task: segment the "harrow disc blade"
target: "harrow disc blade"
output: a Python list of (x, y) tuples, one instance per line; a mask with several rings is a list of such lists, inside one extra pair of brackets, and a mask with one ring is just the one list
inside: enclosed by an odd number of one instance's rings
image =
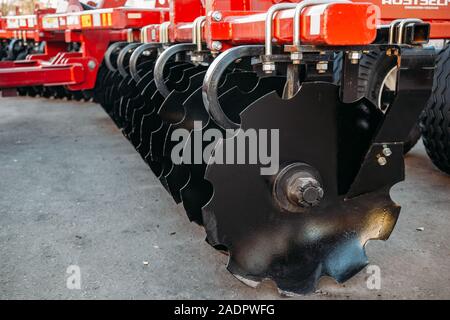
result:
[(42, 89), (41, 96), (41, 97), (46, 98), (50, 98), (54, 96), (54, 91), (53, 87), (45, 87)]
[(31, 97), (36, 97), (42, 94), (44, 88), (41, 86), (32, 86), (30, 87), (26, 87), (27, 89), (27, 95)]
[(58, 86), (54, 87), (54, 95), (55, 99), (62, 99), (66, 97), (66, 89), (62, 86)]
[[(172, 196), (177, 202), (184, 201), (180, 191), (189, 182), (189, 172), (188, 167), (182, 164), (175, 165), (172, 161), (171, 156), (172, 150), (178, 142), (172, 141), (172, 133), (178, 129), (193, 130), (195, 121), (206, 124), (209, 122), (209, 117), (203, 105), (201, 88), (199, 86), (180, 106), (168, 100), (163, 106), (159, 113), (168, 129), (162, 127), (161, 131), (164, 130), (164, 140), (162, 157), (164, 162), (163, 178), (168, 187)], [(227, 74), (218, 91), (223, 92), (235, 87), (251, 90), (257, 82), (256, 74), (252, 72), (247, 72), (236, 71), (236, 72)], [(201, 224), (201, 215), (192, 213), (190, 210), (186, 210), (188, 216), (190, 220)], [(191, 192), (186, 201), (189, 203), (196, 202), (199, 196), (206, 193), (202, 191), (201, 193)], [(195, 81), (193, 79), (191, 86)], [(180, 157), (183, 156), (181, 151)], [(202, 72), (202, 79), (204, 75)]]
[(107, 80), (109, 79), (109, 75), (110, 71), (107, 68), (104, 63), (102, 63), (99, 68), (97, 75), (97, 77), (93, 95), (93, 101), (102, 105), (104, 104), (104, 92)]
[[(137, 150), (149, 165), (155, 175), (159, 177), (162, 172), (162, 164), (158, 161), (153, 161), (150, 156), (150, 143), (151, 133), (159, 128), (161, 124), (161, 121), (157, 113), (164, 101), (164, 97), (156, 90), (153, 95), (145, 113), (141, 118), (139, 139), (139, 143), (136, 148)], [(171, 89), (184, 78), (185, 72), (189, 73), (194, 72), (195, 68), (190, 64), (179, 64), (170, 67), (166, 82), (167, 87)], [(189, 84), (184, 81), (186, 87)]]
[[(402, 179), (403, 159), (400, 145), (392, 144), (393, 154), (387, 168), (376, 165), (376, 155), (384, 148), (368, 139), (364, 140), (366, 147), (350, 189), (366, 190), (353, 197), (353, 191), (341, 190), (338, 183), (346, 164), (340, 161), (339, 148), (345, 135), (339, 119), (343, 112), (368, 108), (371, 112), (375, 112), (362, 101), (349, 105), (339, 102), (338, 86), (325, 83), (304, 83), (298, 93), (291, 100), (283, 100), (274, 92), (259, 99), (241, 113), (241, 131), (231, 138), (223, 139), (216, 147), (214, 157), (225, 156), (229, 147), (238, 143), (248, 129), (279, 130), (279, 168), (269, 175), (262, 175), (260, 170), (268, 165), (252, 164), (237, 164), (236, 156), (233, 163), (219, 164), (210, 159), (205, 176), (213, 188), (213, 197), (203, 209), (203, 219), (209, 243), (215, 246), (225, 246), (230, 252), (228, 270), (243, 282), (255, 286), (264, 279), (272, 279), (285, 294), (306, 293), (312, 292), (321, 276), (331, 276), (339, 282), (347, 280), (368, 263), (364, 248), (367, 241), (373, 239), (387, 239), (396, 222), (400, 209), (391, 199), (389, 193), (390, 187)], [(292, 168), (313, 168), (323, 189), (322, 199), (310, 206), (299, 205), (301, 199), (307, 199), (306, 193), (293, 202), (287, 201), (291, 189), (284, 189), (282, 182), (296, 182), (297, 174), (304, 171), (292, 171)], [(354, 136), (368, 130), (373, 136), (380, 122), (373, 121), (373, 126), (358, 126), (360, 118), (350, 124)], [(368, 174), (378, 177), (376, 187), (364, 182)], [(270, 146), (269, 154), (277, 151), (275, 141)], [(245, 149), (247, 156), (250, 149), (247, 144)]]
[(109, 114), (112, 120), (114, 121), (118, 128), (121, 128), (120, 122), (120, 118), (118, 113), (120, 102), (124, 94), (126, 94), (126, 85), (129, 79), (121, 77), (123, 76), (119, 73), (118, 73), (115, 78), (113, 83), (110, 89), (109, 96), (109, 100), (111, 103), (111, 108), (108, 114)]
[[(215, 122), (211, 120), (203, 106), (202, 99), (202, 93), (200, 89), (194, 94), (185, 103), (186, 116), (181, 123), (173, 126), (172, 130), (177, 128), (184, 128), (190, 130), (189, 138), (187, 139), (182, 156), (184, 162), (190, 164), (184, 165), (176, 165), (172, 164), (172, 168), (166, 176), (166, 180), (171, 190), (179, 192), (185, 209), (190, 219), (200, 224), (202, 220), (201, 209), (208, 201), (211, 197), (212, 191), (211, 185), (204, 178), (206, 163), (202, 162), (198, 163), (192, 160), (185, 162), (185, 155), (191, 157), (200, 150), (203, 156), (207, 147), (211, 152), (213, 144), (219, 141), (206, 142), (202, 142), (199, 149), (196, 145), (195, 135), (203, 136), (209, 129), (222, 130)], [(252, 103), (262, 96), (274, 90), (280, 92), (284, 89), (285, 77), (270, 77), (258, 79), (254, 73), (249, 73), (235, 72), (227, 75), (226, 80), (219, 89), (221, 105), (225, 106), (227, 115), (233, 119), (239, 118), (239, 113)], [(174, 146), (168, 142), (172, 131), (167, 136), (167, 144), (171, 146), (167, 148), (165, 152), (168, 156)], [(203, 127), (194, 129), (194, 121), (201, 121)]]
[(131, 90), (130, 96), (124, 104), (122, 112), (123, 116), (124, 124), (122, 131), (125, 136), (129, 139), (133, 128), (132, 123), (133, 116), (136, 110), (137, 110), (143, 106), (147, 100), (150, 100), (153, 93), (150, 92), (148, 88), (153, 78), (153, 71), (149, 70), (148, 72), (140, 77), (140, 79)]
[[(124, 128), (127, 124), (128, 119), (127, 112), (128, 106), (131, 100), (136, 97), (140, 95), (142, 91), (145, 87), (143, 82), (137, 83), (133, 77), (130, 75), (126, 77), (126, 81), (121, 89), (121, 97), (116, 111), (115, 112), (118, 117), (120, 125), (120, 128)], [(138, 71), (137, 74), (141, 80), (144, 75), (146, 75), (153, 67), (153, 61), (145, 61), (137, 66)]]
[(81, 91), (71, 91), (72, 97), (75, 101), (79, 101), (83, 100), (83, 95)]
[[(195, 90), (201, 87), (205, 73), (204, 70), (190, 77), (190, 78), (188, 87), (183, 91), (173, 90), (165, 100), (160, 109), (157, 116), (155, 113), (155, 122), (157, 118), (160, 122), (160, 125), (158, 129), (151, 132), (150, 143), (150, 150), (149, 154), (151, 161), (162, 163), (162, 174), (160, 178), (163, 185), (168, 185), (165, 177), (169, 172), (172, 163), (169, 155), (168, 157), (164, 157), (164, 142), (171, 124), (179, 122), (183, 119), (184, 113), (183, 103)], [(169, 191), (177, 204), (181, 202), (181, 198), (178, 191), (182, 186), (174, 186), (174, 190), (169, 187)]]
[(140, 142), (140, 129), (142, 121), (143, 116), (147, 113), (151, 106), (150, 102), (152, 97), (156, 90), (153, 78), (153, 71), (151, 71), (143, 77), (139, 83), (141, 84), (145, 84), (145, 86), (139, 94), (135, 98), (131, 100), (127, 108), (127, 113), (130, 114), (130, 122), (123, 130), (124, 133), (136, 149)]

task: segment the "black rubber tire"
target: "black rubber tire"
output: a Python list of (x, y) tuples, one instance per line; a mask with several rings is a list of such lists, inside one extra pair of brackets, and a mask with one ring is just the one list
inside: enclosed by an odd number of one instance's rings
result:
[[(364, 55), (360, 61), (360, 64), (358, 80), (358, 96), (364, 96), (375, 105), (378, 106), (378, 96), (384, 79), (389, 71), (396, 66), (397, 62), (396, 57), (388, 57), (385, 52), (379, 52), (373, 51)], [(417, 143), (421, 136), (421, 133), (418, 122), (412, 129), (408, 137), (407, 141), (404, 142), (404, 154), (407, 154)]]
[(450, 44), (447, 44), (439, 53), (437, 58), (432, 94), (426, 108), (421, 115), (420, 126), (422, 132), (424, 144), (428, 155), (436, 167), (442, 171), (450, 175)]

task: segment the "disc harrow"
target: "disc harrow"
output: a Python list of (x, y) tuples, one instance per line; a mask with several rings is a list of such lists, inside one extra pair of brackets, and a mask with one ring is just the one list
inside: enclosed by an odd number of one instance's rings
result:
[[(365, 247), (368, 240), (388, 240), (400, 213), (400, 206), (391, 199), (390, 188), (404, 180), (404, 161), (403, 146), (427, 102), (432, 91), (436, 49), (425, 46), (430, 38), (448, 38), (439, 23), (447, 24), (445, 14), (427, 12), (419, 19), (392, 19), (392, 14), (379, 9), (372, 2), (339, 0), (265, 1), (226, 1), (172, 0), (169, 11), (167, 3), (147, 10), (112, 8), (112, 24), (96, 30), (95, 26), (73, 26), (68, 32), (74, 43), (82, 42), (82, 47), (72, 52), (58, 53), (50, 63), (55, 68), (60, 68), (62, 81), (35, 81), (26, 87), (29, 94), (90, 100), (99, 103), (140, 155), (176, 203), (183, 206), (189, 219), (205, 228), (207, 243), (229, 255), (228, 270), (247, 285), (255, 286), (267, 279), (274, 281), (280, 292), (288, 295), (311, 293), (322, 276), (330, 276), (338, 282), (345, 282), (368, 264)], [(396, 61), (396, 81), (391, 81), (384, 98), (387, 108), (382, 110), (366, 92), (375, 93), (361, 86), (360, 59), (374, 52), (382, 52)], [(124, 17), (129, 12), (152, 13), (137, 22)], [(33, 73), (47, 68), (47, 63), (34, 62)], [(15, 87), (0, 80), (0, 88)], [(88, 10), (93, 22), (97, 10)], [(12, 70), (5, 68), (0, 74), (11, 74)], [(92, 50), (94, 44), (102, 49)]]

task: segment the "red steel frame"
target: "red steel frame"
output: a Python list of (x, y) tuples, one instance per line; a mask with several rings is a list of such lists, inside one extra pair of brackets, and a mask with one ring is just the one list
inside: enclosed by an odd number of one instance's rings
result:
[[(205, 34), (209, 48), (214, 41), (221, 41), (223, 50), (235, 45), (253, 43), (264, 43), (265, 18), (267, 10), (273, 5), (281, 1), (273, 0), (238, 0), (234, 1), (222, 0), (211, 0), (206, 2), (208, 15), (207, 19), (208, 27)], [(398, 18), (419, 18), (431, 24), (430, 39), (450, 39), (450, 8), (447, 0), (353, 0), (353, 4), (371, 3), (380, 9), (378, 13), (379, 24), (387, 24)], [(273, 37), (278, 44), (285, 44), (292, 41), (292, 24), (293, 10), (283, 10), (275, 15), (273, 25)], [(349, 15), (344, 14), (340, 20), (333, 24), (329, 31), (336, 31), (335, 34), (339, 34), (351, 40), (360, 37), (356, 35), (361, 29), (357, 30), (352, 23), (353, 19), (351, 13), (358, 14), (351, 9)], [(306, 34), (309, 24), (308, 19), (302, 19), (302, 40), (307, 40)], [(219, 22), (212, 18), (212, 14), (219, 12), (222, 18)], [(422, 3), (429, 3), (429, 6), (418, 5)], [(284, 2), (301, 2), (299, 1), (283, 1)], [(309, 9), (305, 9), (306, 16)]]
[[(207, 22), (208, 27), (202, 31), (210, 49), (213, 41), (221, 41), (222, 51), (232, 46), (241, 44), (258, 43), (264, 42), (265, 14), (271, 6), (281, 1), (275, 0), (210, 0), (206, 1), (196, 0), (172, 0), (171, 25), (169, 29), (170, 43), (189, 42), (192, 38), (192, 22), (196, 17), (204, 15), (208, 11)], [(354, 0), (353, 3), (362, 3), (376, 5), (368, 10), (375, 10), (380, 9), (377, 16), (379, 24), (388, 24), (397, 18), (419, 18), (431, 24), (430, 39), (450, 39), (450, 8), (445, 0), (385, 0)], [(285, 10), (275, 15), (274, 22), (274, 38), (278, 44), (284, 44), (292, 41), (292, 22), (293, 10)], [(350, 10), (347, 14), (340, 17), (330, 30), (335, 35), (340, 35), (354, 41), (358, 38), (357, 31), (362, 31), (366, 28), (351, 23), (354, 11)], [(147, 29), (147, 39), (155, 42), (159, 41), (158, 25)], [(221, 21), (217, 21), (212, 18), (212, 14), (218, 12), (222, 15)], [(308, 30), (309, 22), (308, 18), (303, 20), (303, 30)], [(360, 34), (359, 36), (369, 39), (374, 35), (371, 33), (366, 35)], [(303, 31), (301, 40), (307, 40), (307, 35)], [(282, 1), (283, 2), (301, 2), (297, 1)], [(369, 19), (372, 12), (368, 11)], [(207, 8), (202, 7), (204, 2)], [(430, 5), (421, 5), (426, 2)]]
[[(56, 9), (52, 8), (36, 9), (34, 15), (24, 15), (0, 17), (0, 40), (20, 39), (27, 40), (33, 40), (37, 42), (45, 41), (45, 54), (39, 54), (29, 55), (26, 60), (49, 60), (61, 52), (65, 51), (67, 47), (65, 39), (64, 29), (57, 27), (52, 29), (52, 23), (49, 23), (48, 16), (56, 13)], [(100, 4), (100, 8), (112, 8), (121, 6), (125, 4), (127, 0), (105, 0)], [(73, 11), (82, 10), (79, 0), (69, 0), (70, 10)], [(0, 62), (0, 68), (4, 68), (8, 65)], [(20, 65), (27, 65), (23, 61)]]
[[(200, 0), (172, 0), (170, 3), (170, 17), (168, 29), (169, 43), (186, 43), (192, 41), (192, 35), (193, 21), (197, 18), (205, 15), (205, 10), (204, 1)], [(160, 42), (160, 27), (159, 23), (154, 25), (148, 25), (145, 30), (146, 34), (145, 38), (146, 38), (148, 42)]]
[[(80, 53), (59, 53), (51, 63), (43, 63), (21, 70), (10, 68), (0, 70), (0, 88), (22, 86), (26, 83), (36, 85), (67, 85), (72, 90), (92, 89), (95, 84), (97, 70), (110, 43), (118, 41), (135, 41), (139, 35), (139, 28), (146, 25), (147, 39), (155, 42), (160, 41), (159, 36), (160, 23), (168, 20), (168, 13), (166, 9), (144, 10), (126, 8), (103, 9), (62, 15), (50, 14), (44, 16), (42, 28), (47, 31), (65, 31), (65, 42), (82, 42), (82, 49)], [(301, 39), (307, 44), (336, 45), (369, 44), (375, 39), (375, 30), (367, 27), (367, 20), (374, 18), (381, 23), (387, 24), (395, 19), (411, 17), (420, 18), (431, 24), (431, 38), (450, 39), (450, 8), (446, 5), (437, 10), (421, 9), (415, 5), (416, 0), (398, 0), (394, 2), (390, 0), (356, 0), (350, 4), (335, 4), (327, 5), (326, 11), (322, 12), (319, 37), (309, 33), (312, 16), (312, 8), (305, 9), (302, 13), (302, 28)], [(209, 48), (213, 48), (213, 41), (220, 41), (222, 50), (240, 44), (263, 43), (265, 36), (265, 20), (267, 10), (273, 5), (280, 2), (301, 2), (296, 1), (262, 0), (171, 0), (170, 7), (169, 43), (192, 42), (192, 21), (208, 12), (205, 26), (202, 31)], [(275, 15), (273, 22), (273, 40), (279, 44), (292, 43), (293, 17), (294, 9), (281, 11)], [(441, 0), (419, 0), (433, 6), (439, 6)], [(221, 19), (215, 19), (212, 14), (220, 12)], [(52, 29), (52, 18), (55, 23)]]
[(121, 41), (135, 41), (139, 39), (140, 28), (148, 24), (159, 24), (168, 20), (169, 14), (168, 7), (159, 5), (153, 9), (126, 8), (124, 7), (84, 11), (73, 13), (46, 15), (43, 19), (42, 29), (51, 32), (63, 32), (65, 43), (77, 42), (81, 43), (81, 52), (66, 52), (62, 50), (48, 63), (32, 56), (26, 61), (18, 61), (11, 63), (0, 69), (0, 88), (13, 88), (23, 86), (36, 86), (40, 85), (51, 86), (65, 85), (72, 91), (94, 89), (97, 73), (107, 49), (111, 43)]

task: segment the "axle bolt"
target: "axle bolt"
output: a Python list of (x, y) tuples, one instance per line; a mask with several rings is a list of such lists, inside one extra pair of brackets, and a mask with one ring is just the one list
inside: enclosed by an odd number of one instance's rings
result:
[(293, 62), (293, 64), (300, 64), (300, 63), (303, 58), (303, 54), (300, 52), (292, 52), (291, 55), (291, 59)]
[(214, 11), (211, 16), (216, 22), (220, 22), (222, 19), (222, 13), (219, 11)]
[(315, 178), (309, 177), (302, 177), (297, 179), (289, 185), (288, 195), (289, 199), (293, 202), (303, 207), (309, 207), (318, 205), (320, 201), (323, 197), (324, 193), (323, 189), (320, 184)]
[(222, 43), (219, 41), (213, 41), (211, 46), (212, 48), (212, 50), (216, 51), (220, 51), (222, 48)]
[(388, 147), (384, 147), (382, 153), (383, 151), (384, 156), (389, 157), (392, 155), (392, 150)]
[(353, 64), (358, 64), (360, 59), (361, 59), (362, 55), (362, 53), (358, 51), (351, 51), (348, 53), (348, 57), (352, 65)]
[(378, 164), (381, 166), (385, 166), (387, 163), (387, 161), (385, 157), (379, 157), (378, 160)]
[(328, 69), (328, 62), (326, 61), (319, 61), (316, 65), (316, 69), (318, 73), (325, 73)]
[(262, 67), (263, 72), (264, 72), (268, 74), (273, 73), (276, 69), (275, 63), (273, 62), (263, 62)]

